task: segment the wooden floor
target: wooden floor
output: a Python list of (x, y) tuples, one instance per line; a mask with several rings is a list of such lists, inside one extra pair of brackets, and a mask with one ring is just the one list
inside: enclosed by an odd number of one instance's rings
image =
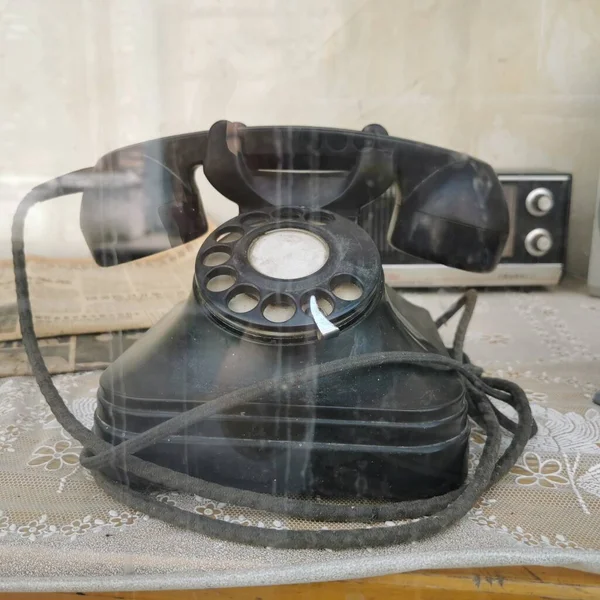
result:
[(21, 594), (0, 594), (0, 600), (11, 598), (18, 600), (103, 600), (299, 600), (461, 600), (537, 600), (600, 600), (600, 576), (582, 572), (557, 568), (545, 568), (532, 566), (467, 570), (424, 571), (360, 580), (299, 585), (188, 591), (132, 592)]

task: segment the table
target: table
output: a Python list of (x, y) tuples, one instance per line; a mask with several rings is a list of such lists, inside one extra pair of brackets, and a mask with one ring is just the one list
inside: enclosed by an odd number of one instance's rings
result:
[[(40, 466), (39, 449), (52, 446), (71, 455), (77, 448), (65, 449), (62, 434), (31, 378), (4, 378), (4, 407), (11, 402), (15, 409), (5, 414), (3, 425), (16, 437), (6, 442), (16, 447), (0, 464), (13, 466), (0, 471), (8, 483), (14, 473), (20, 474), (20, 484), (0, 486), (0, 508), (5, 511), (5, 527), (12, 527), (0, 545), (0, 583), (13, 576), (15, 589), (52, 590), (69, 577), (82, 577), (87, 589), (173, 589), (207, 585), (250, 585), (362, 576), (361, 581), (259, 589), (253, 588), (190, 592), (86, 593), (90, 598), (201, 598), (205, 599), (342, 598), (352, 600), (401, 597), (444, 598), (494, 597), (600, 598), (599, 578), (557, 567), (580, 568), (600, 572), (600, 539), (597, 532), (600, 515), (600, 412), (591, 399), (600, 386), (598, 329), (590, 326), (600, 312), (600, 301), (564, 286), (551, 292), (490, 292), (482, 294), (468, 341), (469, 352), (492, 375), (511, 378), (525, 389), (541, 429), (512, 473), (495, 486), (459, 524), (434, 538), (422, 540), (408, 551), (402, 547), (336, 555), (338, 563), (329, 569), (328, 555), (308, 552), (299, 556), (252, 547), (240, 547), (225, 557), (219, 540), (202, 539), (202, 552), (198, 553), (198, 536), (188, 531), (171, 529), (153, 519), (145, 519), (98, 492), (70, 455), (61, 465)], [(99, 372), (60, 375), (55, 381), (75, 415), (91, 425)], [(285, 526), (278, 516), (219, 506), (209, 499), (170, 495), (163, 498), (190, 510), (246, 522)], [(68, 357), (79, 368), (99, 368), (99, 361), (114, 358), (112, 343), (117, 350), (126, 346), (123, 340), (135, 341), (136, 332), (126, 332), (116, 339), (108, 334), (95, 335)], [(451, 294), (412, 294), (410, 299), (438, 315), (453, 301)], [(440, 570), (468, 565), (547, 564), (557, 568), (501, 568), (459, 571)], [(44, 570), (27, 565), (28, 554), (38, 551)], [(35, 540), (24, 539), (28, 524), (35, 521), (40, 534)], [(473, 459), (483, 443), (480, 433), (474, 428), (472, 440)], [(380, 574), (425, 569), (437, 570), (376, 578)], [(87, 514), (96, 526), (82, 523)], [(160, 546), (147, 544), (152, 539), (162, 540)], [(47, 599), (59, 600), (61, 595), (46, 595)], [(60, 347), (46, 346), (58, 355)], [(33, 582), (48, 573), (47, 581)], [(109, 568), (114, 578), (105, 577)]]
[(531, 566), (497, 568), (420, 571), (367, 579), (295, 585), (242, 588), (223, 588), (210, 590), (135, 592), (108, 592), (29, 594), (0, 594), (0, 600), (77, 600), (83, 598), (88, 600), (285, 600), (449, 600), (459, 598), (463, 600), (551, 600), (588, 600), (600, 598), (600, 575), (560, 568), (551, 568)]

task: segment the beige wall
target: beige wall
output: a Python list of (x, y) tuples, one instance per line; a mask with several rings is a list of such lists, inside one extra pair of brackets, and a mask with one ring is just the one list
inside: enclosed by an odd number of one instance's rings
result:
[[(115, 147), (154, 136), (207, 128), (216, 118), (231, 118), (251, 125), (275, 123), (328, 125), (358, 128), (369, 122), (382, 122), (392, 134), (464, 150), (491, 162), (496, 168), (554, 168), (573, 172), (575, 178), (569, 263), (572, 273), (586, 272), (600, 161), (600, 0), (240, 0), (21, 0), (0, 3), (0, 199), (7, 208), (0, 219), (0, 254), (5, 253), (9, 210), (17, 196), (32, 182), (93, 163), (98, 155)], [(64, 214), (52, 217), (51, 211), (37, 211), (29, 228), (34, 249), (50, 253), (77, 252), (76, 203), (66, 199)], [(52, 247), (50, 231), (73, 243)]]

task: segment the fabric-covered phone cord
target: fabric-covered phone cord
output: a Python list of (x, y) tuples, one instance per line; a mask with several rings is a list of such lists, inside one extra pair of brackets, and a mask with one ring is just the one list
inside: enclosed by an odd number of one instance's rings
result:
[[(35, 377), (41, 391), (60, 425), (83, 446), (81, 464), (92, 471), (98, 484), (115, 499), (135, 509), (174, 525), (210, 536), (235, 542), (280, 548), (345, 549), (387, 545), (411, 542), (437, 533), (463, 517), (488, 488), (506, 474), (515, 463), (536, 427), (526, 395), (518, 385), (506, 380), (483, 376), (483, 370), (473, 366), (463, 352), (463, 344), (476, 299), (475, 291), (468, 292), (435, 322), (438, 328), (463, 308), (450, 357), (432, 354), (407, 352), (383, 352), (345, 358), (251, 385), (209, 400), (203, 404), (170, 419), (116, 446), (104, 441), (87, 428), (72, 415), (56, 388), (46, 367), (35, 335), (28, 286), (24, 248), (24, 223), (28, 210), (35, 204), (58, 196), (82, 191), (75, 183), (78, 174), (85, 175), (89, 171), (83, 170), (35, 187), (21, 202), (13, 220), (12, 245), (18, 309), (23, 342)], [(346, 505), (269, 495), (220, 485), (165, 468), (137, 457), (137, 452), (211, 416), (278, 392), (283, 385), (299, 393), (314, 379), (383, 365), (410, 365), (459, 373), (467, 389), (468, 415), (486, 431), (486, 440), (479, 462), (472, 476), (458, 489), (440, 496), (412, 501)], [(358, 528), (349, 530), (278, 530), (238, 525), (182, 510), (158, 501), (150, 495), (108, 478), (100, 470), (109, 466), (116, 469), (126, 482), (128, 476), (135, 476), (154, 486), (209, 498), (213, 500), (275, 513), (321, 521), (366, 522), (407, 521), (391, 527)], [(489, 397), (507, 404), (516, 411), (518, 419), (515, 423), (499, 411)], [(510, 444), (500, 455), (501, 427), (513, 435)]]

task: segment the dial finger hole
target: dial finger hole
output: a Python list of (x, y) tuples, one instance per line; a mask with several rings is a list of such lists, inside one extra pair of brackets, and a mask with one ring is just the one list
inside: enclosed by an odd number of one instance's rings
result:
[(268, 320), (274, 323), (282, 323), (288, 321), (294, 316), (296, 309), (294, 302), (290, 297), (283, 295), (277, 295), (273, 295), (268, 297), (263, 304), (262, 311), (263, 316)]
[(285, 207), (276, 210), (273, 212), (273, 216), (278, 219), (298, 219), (302, 217), (302, 211), (298, 209), (294, 208)]
[(330, 283), (331, 290), (336, 297), (346, 301), (353, 301), (359, 299), (363, 293), (363, 288), (360, 282), (353, 276), (345, 274), (334, 276)]
[(334, 215), (328, 212), (324, 211), (311, 211), (304, 215), (305, 220), (313, 224), (319, 225), (323, 225), (330, 222), (334, 220)]
[(232, 287), (236, 281), (236, 274), (234, 270), (229, 268), (222, 267), (212, 270), (207, 276), (206, 286), (209, 291), (214, 292), (222, 292)]
[(230, 292), (227, 303), (229, 309), (236, 313), (245, 313), (254, 309), (259, 304), (260, 294), (257, 288), (247, 285), (240, 285)]
[(231, 257), (231, 251), (229, 248), (221, 246), (215, 246), (207, 251), (204, 255), (202, 259), (202, 264), (205, 266), (212, 267), (221, 265), (228, 261)]
[(229, 226), (231, 227), (226, 227), (216, 232), (215, 235), (216, 241), (222, 243), (232, 243), (239, 240), (243, 235), (243, 230), (237, 227), (233, 227)]
[(270, 217), (266, 213), (258, 212), (252, 212), (244, 215), (240, 217), (240, 222), (244, 225), (250, 227), (255, 227), (263, 224), (267, 222)]
[(317, 301), (317, 305), (320, 310), (325, 316), (329, 316), (333, 312), (335, 304), (333, 299), (323, 291), (319, 290), (308, 292), (301, 298), (301, 307), (302, 311), (308, 314), (310, 307), (310, 297), (314, 295)]

